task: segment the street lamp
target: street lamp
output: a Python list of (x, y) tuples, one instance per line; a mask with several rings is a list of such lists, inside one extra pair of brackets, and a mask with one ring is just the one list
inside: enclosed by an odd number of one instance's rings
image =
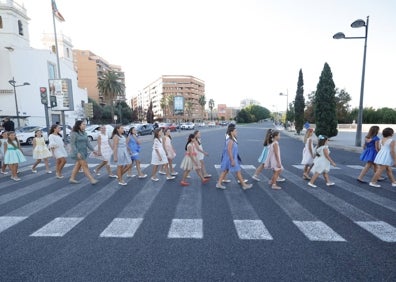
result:
[(16, 112), (18, 128), (20, 128), (20, 126), (19, 113), (17, 100), (16, 87), (18, 87), (30, 85), (30, 83), (26, 82), (25, 82), (22, 84), (17, 85), (16, 82), (13, 76), (12, 80), (10, 80), (8, 81), (11, 86), (12, 84), (14, 91), (14, 95), (16, 108)]
[(352, 28), (356, 28), (365, 27), (365, 36), (363, 37), (346, 37), (344, 33), (340, 32), (336, 33), (333, 37), (335, 39), (365, 39), (364, 47), (363, 62), (362, 73), (361, 84), (360, 97), (358, 114), (357, 127), (355, 143), (355, 146), (361, 147), (362, 131), (363, 106), (364, 89), (365, 73), (366, 58), (367, 42), (368, 33), (369, 17), (368, 15), (367, 18), (366, 22), (363, 20), (359, 19), (353, 22), (351, 25)]
[(286, 105), (285, 120), (285, 128), (286, 126), (287, 119), (288, 107), (288, 89), (286, 94), (282, 93), (279, 93), (280, 96), (286, 96)]

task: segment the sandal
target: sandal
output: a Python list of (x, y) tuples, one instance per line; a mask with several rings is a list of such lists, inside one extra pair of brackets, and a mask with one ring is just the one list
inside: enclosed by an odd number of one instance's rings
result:
[(275, 190), (278, 190), (283, 189), (281, 187), (275, 184), (274, 184), (270, 187)]

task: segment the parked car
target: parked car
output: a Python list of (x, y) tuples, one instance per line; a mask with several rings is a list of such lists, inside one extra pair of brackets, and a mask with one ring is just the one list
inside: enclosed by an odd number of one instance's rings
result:
[(216, 125), (217, 124), (213, 121), (208, 123), (208, 127), (215, 127)]
[(170, 129), (171, 132), (177, 131), (177, 125), (173, 123), (160, 123), (159, 125), (159, 129), (160, 127), (163, 131), (167, 131), (165, 130)]
[(218, 124), (222, 126), (227, 126), (228, 124), (228, 122), (226, 121), (222, 121)]
[[(93, 125), (87, 125), (86, 129), (85, 130), (90, 141), (95, 141), (97, 140), (100, 133), (100, 129), (101, 125), (95, 124)], [(106, 127), (106, 133), (109, 139), (110, 138), (111, 138), (114, 127), (111, 125), (105, 125)]]
[(20, 143), (23, 144), (27, 144), (31, 145), (33, 144), (33, 140), (35, 136), (35, 131), (38, 130), (42, 130), (44, 139), (46, 141), (48, 141), (48, 136), (47, 132), (44, 131), (42, 127), (32, 127), (34, 128), (27, 129), (23, 131), (20, 131), (16, 132), (16, 136)]
[(185, 122), (187, 123), (183, 123), (180, 125), (180, 129), (185, 130), (191, 130), (195, 129), (195, 124), (191, 122)]
[(30, 130), (38, 128), (41, 126), (24, 126), (22, 127), (21, 127), (15, 130), (16, 133), (23, 132), (32, 131)]
[(206, 126), (205, 122), (201, 122), (196, 125), (199, 127), (206, 127)]
[(153, 126), (150, 124), (140, 124), (136, 126), (137, 135), (139, 136), (146, 135), (152, 135), (154, 130)]

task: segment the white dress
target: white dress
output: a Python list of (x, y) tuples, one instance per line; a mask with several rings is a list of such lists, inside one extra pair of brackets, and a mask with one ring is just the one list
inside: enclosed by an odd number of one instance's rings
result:
[(197, 155), (197, 159), (200, 161), (204, 159), (204, 153), (200, 152), (205, 150), (203, 150), (203, 147), (201, 142), (202, 141), (197, 139), (196, 141), (198, 145), (199, 150), (196, 150)]
[(314, 152), (314, 148), (313, 144), (312, 139), (310, 136), (309, 138), (307, 138), (304, 149), (303, 150), (302, 159), (301, 164), (305, 165), (309, 165), (313, 164), (313, 158), (310, 152)]
[(52, 156), (51, 152), (50, 152), (45, 143), (44, 137), (35, 137), (35, 142), (36, 144), (34, 149), (33, 150), (33, 155), (32, 153), (33, 159), (45, 159)]
[(329, 154), (330, 154), (330, 149), (329, 151), (327, 144), (316, 149), (316, 157), (315, 157), (313, 162), (314, 164), (311, 170), (312, 173), (328, 173), (330, 170), (330, 161), (325, 157), (324, 153), (324, 149), (327, 149)]
[(52, 134), (50, 134), (49, 139), (49, 143), (48, 147), (51, 149), (53, 149), (53, 153), (56, 159), (64, 157), (65, 159), (67, 156), (67, 152), (64, 145), (62, 138), (58, 135)]
[[(92, 158), (101, 159), (99, 160), (110, 162), (113, 151), (109, 144), (109, 140), (107, 134), (102, 134), (101, 132), (100, 136), (101, 154), (100, 156), (95, 154), (92, 152), (90, 153), (90, 157)], [(94, 151), (98, 151), (98, 144), (94, 147)]]
[[(168, 160), (164, 149), (162, 143), (158, 138), (154, 138), (151, 163), (153, 165), (158, 165), (167, 164), (168, 162)], [(161, 157), (161, 161), (160, 159), (156, 150), (158, 150), (159, 153)]]
[(386, 140), (384, 144), (382, 144), (382, 139), (380, 143), (381, 145), (381, 147), (375, 158), (374, 163), (380, 165), (388, 166), (392, 166), (393, 164), (393, 159), (391, 154), (391, 150), (390, 146), (393, 139), (389, 138), (391, 139)]

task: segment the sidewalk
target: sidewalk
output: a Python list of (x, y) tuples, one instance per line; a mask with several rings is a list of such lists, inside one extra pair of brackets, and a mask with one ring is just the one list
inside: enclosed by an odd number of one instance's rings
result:
[[(363, 151), (364, 137), (366, 136), (367, 132), (362, 132), (362, 143), (361, 141), (362, 146), (359, 147), (355, 146), (356, 132), (356, 130), (346, 129), (339, 129), (338, 132), (337, 136), (333, 137), (329, 140), (329, 147), (332, 148), (336, 148), (358, 153), (360, 153)], [(282, 133), (294, 138), (298, 139), (302, 141), (303, 141), (304, 138), (305, 130), (299, 135), (294, 131), (287, 131), (283, 129)], [(314, 143), (317, 144), (317, 138), (314, 134)]]

